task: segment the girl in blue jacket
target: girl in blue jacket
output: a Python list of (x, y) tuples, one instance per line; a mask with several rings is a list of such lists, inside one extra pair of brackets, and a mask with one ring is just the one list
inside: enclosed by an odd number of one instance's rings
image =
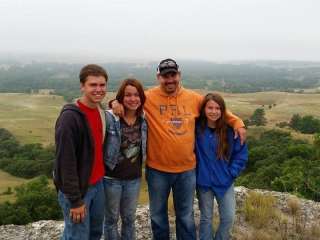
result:
[[(235, 215), (235, 203), (234, 182), (244, 168), (248, 158), (247, 144), (240, 145), (240, 138), (234, 138), (234, 131), (226, 122), (226, 108), (224, 100), (219, 94), (214, 93), (210, 93), (205, 96), (202, 104), (200, 114), (196, 127), (196, 137), (195, 148), (197, 160), (197, 194), (201, 216), (200, 217), (200, 227), (199, 234), (200, 240), (225, 240), (229, 239)], [(212, 223), (213, 217), (214, 197), (218, 204), (220, 223), (214, 235)]]

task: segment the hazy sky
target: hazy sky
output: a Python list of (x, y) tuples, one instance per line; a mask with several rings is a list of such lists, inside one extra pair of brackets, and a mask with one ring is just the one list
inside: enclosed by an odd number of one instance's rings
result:
[(77, 0), (0, 0), (0, 52), (9, 52), (71, 54), (87, 56), (104, 56), (109, 59), (124, 58), (154, 60), (166, 57), (220, 61), (229, 60), (255, 60), (264, 59), (287, 60), (320, 60), (320, 0), (314, 0), (175, 0)]

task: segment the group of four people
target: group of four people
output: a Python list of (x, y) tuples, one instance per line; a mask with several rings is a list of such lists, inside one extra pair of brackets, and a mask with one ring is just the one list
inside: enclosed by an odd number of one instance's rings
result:
[[(56, 124), (56, 159), (54, 171), (54, 181), (58, 191), (59, 203), (64, 212), (65, 227), (62, 239), (100, 239), (103, 231), (105, 239), (135, 239), (135, 216), (141, 181), (143, 163), (145, 159), (145, 173), (148, 186), (150, 214), (153, 239), (169, 239), (168, 202), (169, 195), (172, 190), (173, 201), (176, 219), (176, 239), (196, 239), (196, 231), (193, 212), (194, 193), (197, 192), (201, 214), (199, 234), (199, 239), (228, 239), (235, 214), (234, 180), (244, 168), (248, 157), (247, 148), (244, 142), (246, 133), (243, 122), (227, 110), (223, 99), (219, 94), (211, 93), (204, 97), (193, 91), (184, 88), (181, 84), (181, 74), (178, 64), (172, 59), (165, 59), (160, 62), (157, 69), (158, 86), (145, 91), (137, 79), (125, 79), (117, 92), (116, 100), (110, 104), (112, 109), (104, 112), (99, 105), (105, 96), (108, 76), (105, 70), (97, 65), (86, 65), (79, 74), (82, 97), (73, 104), (64, 105)], [(212, 231), (213, 198), (217, 199), (220, 216), (220, 223), (216, 233)], [(121, 232), (117, 232), (119, 216), (121, 217)]]

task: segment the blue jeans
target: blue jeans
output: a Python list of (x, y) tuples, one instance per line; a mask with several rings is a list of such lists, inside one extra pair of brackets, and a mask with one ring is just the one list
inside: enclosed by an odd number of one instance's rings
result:
[[(114, 240), (123, 239), (121, 240), (136, 239), (135, 221), (136, 211), (141, 182), (141, 177), (133, 180), (120, 180), (116, 179), (104, 178), (105, 196), (106, 199), (105, 204), (105, 215), (104, 232), (105, 240)], [(121, 238), (118, 230), (118, 226), (119, 214), (121, 217)]]
[(159, 239), (164, 240), (169, 239), (170, 233), (169, 233), (168, 210), (168, 199), (171, 189), (173, 193), (173, 199), (176, 218), (176, 236), (177, 240), (183, 240), (196, 239), (196, 234), (194, 218), (193, 205), (196, 182), (195, 170), (192, 170), (180, 173), (168, 173), (155, 170), (147, 167), (146, 170), (146, 177), (148, 186), (150, 206), (151, 224), (153, 235), (153, 239)]
[[(199, 236), (200, 240), (228, 240), (230, 237), (230, 232), (233, 225), (234, 220), (235, 216), (235, 200), (234, 185), (232, 184), (222, 198), (217, 196), (216, 196), (212, 190), (205, 190), (197, 185), (197, 194), (199, 202), (200, 214), (200, 223)], [(212, 225), (214, 205), (214, 198), (216, 198), (218, 205), (220, 220), (219, 225), (214, 238), (213, 229), (213, 225)]]
[(86, 215), (84, 221), (81, 223), (75, 223), (70, 219), (69, 215), (71, 206), (70, 202), (60, 190), (58, 196), (58, 200), (61, 207), (63, 211), (65, 226), (63, 234), (61, 238), (63, 240), (100, 240), (103, 230), (103, 221), (104, 217), (103, 213), (104, 205), (104, 194), (103, 183), (102, 179), (94, 185), (89, 187), (86, 194), (83, 199), (86, 206)]

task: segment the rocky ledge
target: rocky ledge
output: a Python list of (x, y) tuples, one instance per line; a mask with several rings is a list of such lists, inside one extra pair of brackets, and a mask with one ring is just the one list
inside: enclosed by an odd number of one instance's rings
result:
[[(46, 221), (41, 221), (22, 226), (14, 225), (6, 225), (0, 226), (0, 239), (7, 240), (54, 240), (59, 238), (63, 229), (63, 221), (56, 221), (48, 220)], [(242, 187), (236, 187), (237, 214), (233, 239), (256, 239), (247, 233), (250, 229), (243, 212), (243, 205), (249, 193), (253, 191), (268, 196), (273, 196), (275, 200), (275, 206), (280, 212), (289, 216), (291, 209), (287, 202), (291, 199), (297, 199), (297, 198), (290, 194), (260, 190), (252, 190)], [(298, 199), (298, 207), (299, 213), (303, 218), (305, 228), (315, 226), (319, 226), (320, 218), (320, 203), (302, 199)], [(137, 239), (151, 239), (151, 234), (149, 213), (148, 206), (139, 206), (137, 210)], [(196, 201), (195, 203), (195, 217), (197, 228), (199, 224), (199, 211)], [(170, 216), (170, 223), (172, 235), (172, 239), (174, 239), (174, 217)], [(319, 239), (310, 237), (301, 239)], [(290, 217), (288, 217), (288, 225), (291, 222)], [(296, 221), (293, 217), (291, 221)], [(258, 230), (254, 230), (255, 233)]]

